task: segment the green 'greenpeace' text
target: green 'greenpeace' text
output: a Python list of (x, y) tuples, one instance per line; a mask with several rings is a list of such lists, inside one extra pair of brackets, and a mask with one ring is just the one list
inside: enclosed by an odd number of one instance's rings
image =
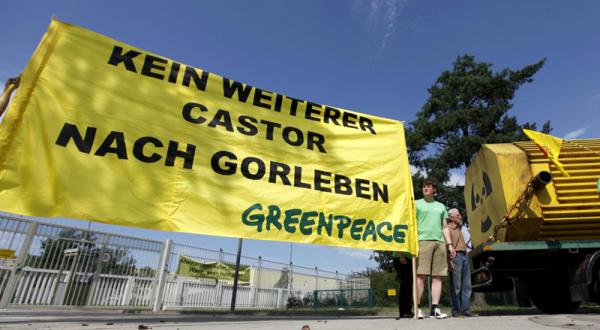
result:
[(354, 218), (344, 215), (337, 215), (314, 211), (304, 211), (300, 209), (293, 209), (283, 210), (276, 205), (270, 205), (265, 208), (261, 203), (255, 203), (249, 207), (242, 213), (241, 220), (245, 225), (256, 227), (257, 232), (268, 231), (279, 231), (284, 230), (289, 233), (294, 233), (298, 232), (306, 236), (316, 235), (321, 236), (335, 237), (342, 239), (348, 237), (356, 241), (376, 241), (380, 239), (386, 242), (404, 243), (406, 232), (409, 227), (405, 224), (393, 224), (388, 221), (376, 221), (359, 218)]

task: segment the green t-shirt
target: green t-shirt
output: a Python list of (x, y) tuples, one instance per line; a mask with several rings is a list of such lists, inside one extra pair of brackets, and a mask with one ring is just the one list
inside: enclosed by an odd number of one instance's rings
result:
[(424, 199), (420, 199), (416, 201), (417, 224), (418, 234), (418, 240), (431, 240), (444, 241), (442, 230), (443, 222), (448, 216), (446, 208), (442, 203), (436, 201), (428, 202)]

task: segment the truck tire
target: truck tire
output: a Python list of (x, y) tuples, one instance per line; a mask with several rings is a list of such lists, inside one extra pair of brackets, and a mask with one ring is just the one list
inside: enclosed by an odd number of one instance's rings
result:
[(596, 275), (596, 276), (593, 281), (590, 290), (590, 297), (591, 301), (595, 302), (599, 304), (600, 304), (600, 264), (597, 270)]
[(557, 276), (549, 278), (547, 273), (528, 279), (526, 282), (527, 291), (532, 302), (535, 306), (543, 312), (550, 314), (571, 313), (578, 309), (580, 302), (572, 302), (567, 277), (556, 274)]

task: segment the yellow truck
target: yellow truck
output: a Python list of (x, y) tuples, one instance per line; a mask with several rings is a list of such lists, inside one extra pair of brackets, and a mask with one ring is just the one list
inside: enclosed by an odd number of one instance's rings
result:
[(521, 142), (483, 145), (467, 168), (465, 187), (465, 199), (473, 246), (471, 254), (473, 291), (480, 292), (507, 291), (517, 286), (518, 300), (522, 303), (531, 302), (545, 313), (568, 313), (576, 310), (583, 301), (600, 303), (600, 197), (598, 184), (600, 176), (600, 139), (570, 141), (563, 143), (559, 159), (569, 176), (562, 174), (532, 142)]

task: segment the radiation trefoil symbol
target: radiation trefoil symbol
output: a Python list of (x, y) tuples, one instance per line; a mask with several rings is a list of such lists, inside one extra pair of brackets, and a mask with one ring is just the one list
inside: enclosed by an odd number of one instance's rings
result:
[[(476, 185), (472, 184), (471, 193), (471, 205), (472, 211), (476, 210), (478, 206), (483, 205), (485, 200), (490, 196), (493, 191), (490, 178), (484, 170), (482, 173), (483, 186), (482, 187), (481, 193), (475, 191), (475, 186)], [(492, 222), (488, 214), (485, 219), (482, 220), (481, 227), (481, 232), (484, 233), (490, 229)]]

